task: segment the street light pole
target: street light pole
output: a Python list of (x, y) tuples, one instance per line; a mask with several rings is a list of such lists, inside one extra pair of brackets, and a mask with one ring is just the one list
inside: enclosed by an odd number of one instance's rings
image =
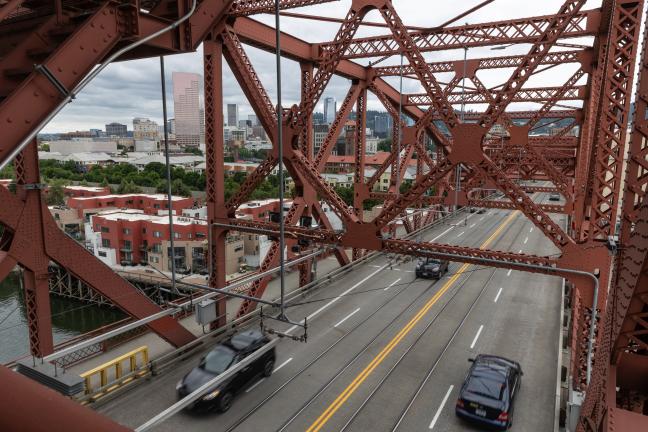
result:
[[(465, 82), (467, 70), (467, 56), (468, 48), (466, 45), (464, 48), (463, 72), (462, 79), (461, 106), (460, 119), (463, 124), (465, 117)], [(455, 197), (454, 212), (458, 211), (458, 195), (461, 188), (461, 179), (462, 169), (461, 164), (458, 164), (455, 171)]]

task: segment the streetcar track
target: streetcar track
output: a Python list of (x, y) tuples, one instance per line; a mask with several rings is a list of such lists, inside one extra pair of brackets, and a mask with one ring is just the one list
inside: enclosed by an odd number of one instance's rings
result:
[[(277, 430), (280, 432), (284, 430), (307, 408), (343, 373), (366, 351), (374, 341), (399, 318), (424, 294), (428, 291), (430, 287), (436, 283), (436, 281), (431, 284), (431, 286), (422, 293), (411, 303), (406, 306), (400, 314), (390, 321), (386, 326), (381, 329), (379, 333), (366, 344), (361, 351), (356, 354), (353, 358), (346, 363), (344, 367), (340, 370), (324, 385), (300, 407), (300, 409), (295, 413)], [(484, 231), (483, 235), (480, 236), (475, 243), (479, 244), (482, 238), (488, 236), (493, 228), (501, 224), (501, 220), (506, 218), (502, 217), (495, 221), (489, 229)], [(460, 266), (457, 264), (454, 269), (455, 271)], [(460, 286), (462, 286), (465, 282), (464, 280)], [(356, 326), (352, 331), (356, 329)]]
[[(371, 392), (342, 427), (339, 432), (347, 430), (366, 406), (407, 356), (427, 333), (432, 326), (452, 303), (461, 290), (471, 279), (477, 273), (471, 272), (455, 289), (451, 296), (443, 306), (427, 324), (420, 333), (401, 355), (398, 359), (381, 379)], [(471, 303), (467, 311), (450, 337), (443, 347), (441, 352), (436, 358), (431, 369), (428, 372), (429, 376), (435, 370), (442, 357), (452, 343), (470, 314), (492, 280), (498, 269), (493, 270), (476, 297)], [(511, 247), (517, 241), (524, 227), (523, 225), (510, 243)], [(404, 417), (406, 412), (400, 414), (398, 422), (392, 431), (396, 429)], [(414, 398), (408, 401), (407, 410), (413, 402)]]
[[(397, 430), (427, 382), (436, 369), (441, 360), (453, 342), (468, 318), (483, 295), (496, 273), (498, 269), (494, 269), (488, 278), (462, 318), (428, 370), (423, 380), (404, 408), (399, 415), (396, 422), (391, 430), (393, 432)], [(345, 431), (351, 426), (355, 420), (371, 400), (407, 356), (411, 352), (441, 315), (452, 302), (460, 291), (463, 286), (468, 282), (475, 273), (474, 272), (469, 275), (455, 291), (442, 308), (426, 326), (381, 379), (371, 392), (342, 427), (339, 432)], [(523, 231), (527, 229), (523, 224), (518, 230), (515, 236), (510, 243), (508, 249), (518, 241)]]
[[(468, 317), (483, 294), (497, 271), (497, 269), (495, 269), (484, 286), (466, 314), (455, 330), (452, 336), (429, 370), (417, 389), (408, 402), (391, 431), (395, 432), (398, 428), (413, 405), (416, 399), (422, 391), (425, 386), (436, 369), (438, 365), (464, 324)], [(511, 246), (519, 239), (526, 226), (523, 225), (516, 235), (513, 242), (512, 241)], [(545, 193), (541, 193), (539, 196), (539, 202), (543, 202)]]
[[(381, 304), (378, 308), (339, 338), (304, 366), (280, 386), (262, 400), (244, 415), (240, 417), (226, 429), (226, 432), (230, 432), (236, 429), (291, 383), (334, 348), (348, 336), (372, 318), (383, 308), (393, 301), (402, 293), (409, 289), (410, 286), (418, 281), (418, 279), (414, 279)], [(406, 305), (402, 312), (397, 315), (372, 338), (337, 374), (322, 388), (302, 406), (299, 411), (295, 414), (277, 430), (282, 431), (327, 388), (370, 347), (372, 343), (413, 305), (435, 285), (437, 281), (434, 281), (424, 290), (414, 298), (411, 302)], [(486, 236), (491, 229), (499, 224), (502, 217), (498, 219), (489, 230), (486, 230), (483, 236)]]

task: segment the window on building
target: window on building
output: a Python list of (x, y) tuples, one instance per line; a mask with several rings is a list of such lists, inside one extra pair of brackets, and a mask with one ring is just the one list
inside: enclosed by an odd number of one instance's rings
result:
[(140, 199), (139, 202), (139, 204), (143, 204), (143, 200)]
[(132, 250), (132, 242), (128, 240), (125, 240), (124, 242), (123, 249), (128, 250)]
[(142, 228), (142, 234), (146, 234), (147, 231), (146, 228)]
[(161, 248), (161, 244), (157, 243), (152, 245), (152, 252), (155, 253), (161, 253), (162, 249)]
[(103, 258), (107, 257), (107, 256), (106, 252), (102, 251), (99, 251), (98, 253), (99, 257), (105, 257)]
[(236, 248), (235, 246), (234, 252), (239, 252), (239, 251), (243, 250), (243, 246), (237, 246)]
[(188, 239), (192, 239), (193, 235), (192, 237), (192, 233), (188, 233), (187, 236)]
[(102, 247), (109, 248), (110, 248), (110, 240), (108, 239), (102, 239)]
[(154, 237), (157, 238), (161, 238), (161, 232), (159, 231), (154, 231), (153, 234)]
[(181, 233), (177, 232), (174, 232), (174, 238), (177, 239), (183, 238), (182, 237)]
[(124, 228), (123, 230), (123, 234), (125, 235), (129, 235), (131, 234), (131, 230), (128, 228)]
[(110, 232), (109, 227), (106, 227), (102, 226), (101, 228), (101, 232), (104, 233), (108, 233)]
[(133, 204), (133, 200), (128, 200), (127, 199), (126, 204)]
[(156, 209), (160, 209), (160, 205), (159, 204), (155, 204), (152, 206)]
[(205, 238), (205, 234), (200, 232), (197, 232), (196, 234), (196, 238)]

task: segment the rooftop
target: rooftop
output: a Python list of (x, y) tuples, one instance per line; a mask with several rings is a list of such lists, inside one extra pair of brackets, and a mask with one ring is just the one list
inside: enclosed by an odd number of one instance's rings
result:
[[(96, 197), (76, 197), (75, 200), (83, 201), (84, 200), (106, 199), (127, 198), (147, 198), (158, 201), (167, 200), (167, 194), (144, 194), (140, 193), (138, 194), (114, 194), (104, 195)], [(179, 196), (171, 196), (172, 201), (179, 201), (189, 199), (185, 197)]]
[[(117, 221), (121, 220), (132, 221), (148, 221), (156, 224), (165, 225), (169, 225), (169, 219), (167, 215), (162, 216), (145, 214), (142, 210), (128, 209), (124, 209), (120, 210), (111, 210), (98, 213), (95, 215), (106, 220)], [(186, 226), (194, 224), (201, 225), (207, 225), (207, 222), (202, 220), (183, 216), (173, 216), (173, 225), (182, 225)]]
[(73, 185), (69, 185), (71, 186), (66, 186), (65, 189), (82, 191), (93, 192), (102, 192), (107, 188), (101, 187), (87, 186)]

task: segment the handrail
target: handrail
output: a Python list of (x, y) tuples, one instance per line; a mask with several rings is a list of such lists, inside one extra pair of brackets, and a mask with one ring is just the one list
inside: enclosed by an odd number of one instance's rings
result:
[[(104, 396), (136, 378), (145, 375), (149, 370), (149, 355), (147, 346), (142, 346), (109, 361), (79, 375), (85, 380), (85, 395), (92, 395), (91, 399), (95, 399)], [(95, 388), (94, 383), (94, 378), (99, 376), (99, 387)], [(128, 371), (124, 373), (123, 363), (128, 361)], [(114, 378), (109, 382), (111, 371), (114, 371)], [(138, 366), (138, 359), (141, 354), (141, 364)]]

